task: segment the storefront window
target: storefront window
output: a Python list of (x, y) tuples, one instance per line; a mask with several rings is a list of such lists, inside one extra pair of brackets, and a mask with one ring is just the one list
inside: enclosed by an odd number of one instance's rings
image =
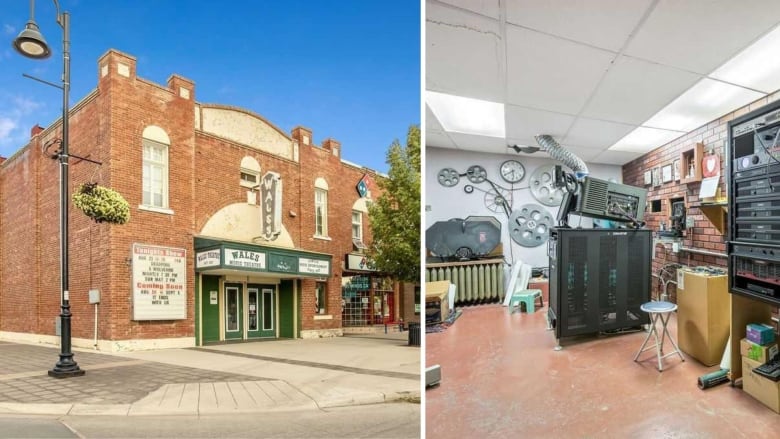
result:
[(317, 282), (315, 288), (315, 313), (318, 314), (323, 315), (327, 313), (327, 284), (324, 282)]

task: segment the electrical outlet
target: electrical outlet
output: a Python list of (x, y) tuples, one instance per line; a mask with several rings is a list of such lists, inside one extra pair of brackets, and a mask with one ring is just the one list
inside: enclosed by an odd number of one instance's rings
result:
[(431, 205), (425, 205), (425, 210), (426, 212), (430, 212), (432, 209), (431, 210)]

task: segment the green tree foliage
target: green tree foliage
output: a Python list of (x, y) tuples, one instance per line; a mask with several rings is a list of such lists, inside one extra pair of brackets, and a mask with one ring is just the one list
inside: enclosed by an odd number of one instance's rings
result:
[(391, 144), (387, 153), (387, 162), (390, 166), (388, 178), (378, 179), (377, 184), (384, 192), (369, 209), (370, 221), (373, 240), (369, 252), (378, 270), (388, 273), (400, 280), (410, 282), (420, 282), (420, 235), (421, 171), (420, 126), (412, 125), (408, 130), (406, 146), (400, 145), (397, 139)]

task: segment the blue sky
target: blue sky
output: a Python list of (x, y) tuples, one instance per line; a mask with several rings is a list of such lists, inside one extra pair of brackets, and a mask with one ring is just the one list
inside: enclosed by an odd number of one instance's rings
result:
[[(59, 0), (62, 9), (71, 13), (71, 106), (97, 85), (97, 59), (111, 47), (136, 57), (138, 76), (164, 85), (173, 72), (195, 81), (196, 101), (237, 106), (256, 112), (288, 134), (298, 124), (313, 129), (315, 144), (330, 136), (342, 143), (343, 159), (386, 173), (385, 152), (395, 138), (404, 145), (408, 126), (420, 123), (420, 1), (407, 0), (361, 1), (271, 1), (91, 0)], [(55, 9), (52, 0), (36, 0), (35, 19), (54, 54), (44, 61), (30, 60), (16, 53), (11, 44), (29, 18), (29, 0), (0, 0), (0, 154), (8, 157), (25, 144), (34, 123), (46, 127), (61, 115), (61, 91), (20, 76), (25, 73), (59, 84), (62, 71), (62, 31), (55, 21)]]

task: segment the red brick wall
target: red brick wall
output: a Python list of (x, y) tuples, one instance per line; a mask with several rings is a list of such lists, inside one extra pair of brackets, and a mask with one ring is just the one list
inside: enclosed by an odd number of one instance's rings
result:
[[(38, 266), (39, 253), (35, 250), (31, 251), (31, 244), (40, 240), (40, 231), (36, 215), (36, 204), (29, 201), (38, 199), (38, 187), (37, 168), (40, 162), (38, 148), (31, 147), (23, 150), (4, 163), (0, 175), (1, 180), (0, 195), (2, 202), (0, 206), (0, 221), (2, 225), (2, 246), (0, 250), (0, 282), (2, 282), (2, 305), (0, 319), (4, 328), (13, 327), (25, 332), (34, 332), (39, 330), (40, 323), (38, 319), (39, 307), (39, 271), (30, 269)], [(53, 316), (50, 322), (50, 330), (54, 328)], [(53, 266), (54, 273), (59, 272)], [(57, 210), (53, 212), (55, 219)]]
[[(653, 200), (662, 200), (662, 213), (646, 213), (647, 227), (657, 231), (662, 221), (669, 227), (670, 205), (668, 200), (672, 198), (684, 198), (686, 202), (686, 215), (695, 219), (695, 227), (685, 230), (682, 245), (686, 247), (725, 254), (727, 233), (725, 226), (721, 234), (699, 208), (701, 201), (698, 196), (701, 186), (700, 182), (684, 184), (675, 181), (657, 186), (645, 186), (644, 181), (644, 171), (670, 164), (679, 159), (682, 152), (691, 148), (697, 143), (704, 143), (703, 153), (706, 157), (712, 149), (720, 157), (721, 165), (720, 189), (723, 198), (727, 196), (726, 159), (726, 145), (728, 140), (727, 123), (731, 120), (768, 103), (778, 98), (780, 93), (761, 99), (725, 115), (623, 166), (623, 183), (648, 188), (648, 204)], [(673, 253), (671, 244), (665, 246), (658, 244), (655, 248), (656, 256), (653, 262), (653, 273), (657, 274), (665, 263), (679, 263), (684, 265), (697, 266), (702, 265), (727, 267), (727, 258), (723, 256), (704, 255), (686, 252)], [(673, 284), (668, 287), (672, 300), (676, 301), (676, 290)], [(658, 280), (653, 278), (653, 294), (659, 294)], [(685, 175), (685, 170), (680, 169), (681, 174)]]
[[(353, 251), (352, 236), (352, 207), (359, 198), (356, 186), (365, 173), (369, 172), (372, 178), (377, 179), (376, 173), (342, 163), (340, 159), (341, 147), (337, 141), (328, 138), (325, 143), (332, 149), (326, 149), (313, 145), (303, 145), (301, 139), (294, 135), (300, 146), (300, 191), (299, 208), (301, 247), (309, 250), (333, 255), (332, 266), (333, 276), (328, 281), (328, 313), (333, 315), (333, 320), (314, 320), (314, 281), (303, 281), (302, 328), (320, 329), (341, 328), (341, 292), (342, 270), (345, 265), (345, 255)], [(317, 178), (322, 178), (328, 183), (328, 219), (327, 223), (329, 240), (315, 238), (314, 185)], [(370, 242), (371, 238), (368, 217), (363, 214), (363, 242)], [(371, 196), (375, 199), (379, 196), (379, 192), (373, 188)], [(338, 150), (338, 156), (333, 154), (333, 148)]]
[[(110, 286), (112, 293), (110, 338), (117, 339), (184, 337), (194, 335), (193, 305), (194, 295), (192, 244), (193, 204), (194, 117), (194, 88), (190, 82), (190, 99), (180, 98), (177, 86), (176, 91), (136, 78), (136, 60), (118, 52), (111, 51), (99, 61), (100, 66), (108, 62), (109, 74), (99, 80), (98, 90), (108, 98), (110, 165), (110, 186), (125, 196), (131, 208), (131, 220), (127, 225), (110, 227)], [(186, 320), (156, 321), (132, 321), (132, 308), (131, 267), (128, 261), (133, 243), (182, 248), (187, 250), (187, 316)], [(169, 168), (169, 208), (174, 211), (173, 215), (138, 209), (142, 201), (142, 136), (144, 129), (154, 124), (163, 129), (171, 140), (168, 154)], [(129, 78), (117, 73), (117, 62), (129, 66)]]

